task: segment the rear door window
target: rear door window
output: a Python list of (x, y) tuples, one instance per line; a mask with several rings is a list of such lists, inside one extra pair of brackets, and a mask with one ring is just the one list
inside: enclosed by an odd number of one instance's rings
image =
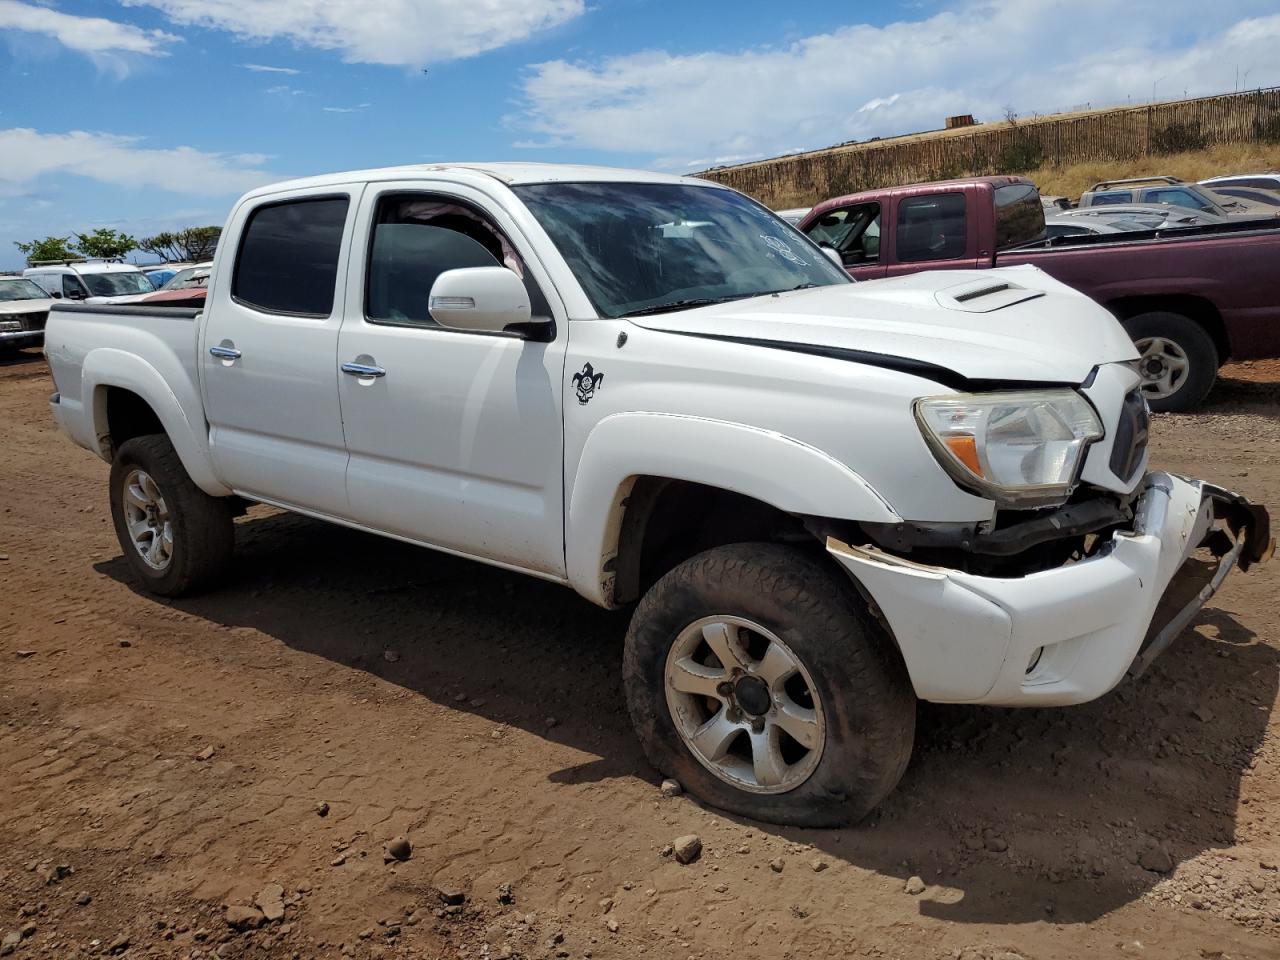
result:
[(1101, 192), (1092, 194), (1089, 205), (1126, 204), (1132, 202), (1132, 196), (1131, 191), (1112, 191), (1108, 192)]
[(344, 196), (294, 200), (260, 207), (251, 214), (243, 231), (232, 284), (232, 295), (243, 304), (267, 312), (323, 318), (331, 314), (334, 300), (338, 265), (349, 200)]
[(967, 244), (967, 217), (965, 195), (957, 192), (907, 198), (898, 205), (896, 251), (898, 261), (906, 263), (935, 260), (958, 259), (965, 255)]

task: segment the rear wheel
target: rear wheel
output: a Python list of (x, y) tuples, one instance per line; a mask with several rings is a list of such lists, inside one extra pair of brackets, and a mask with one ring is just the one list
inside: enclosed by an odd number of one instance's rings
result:
[(1202, 401), (1214, 384), (1220, 359), (1212, 338), (1204, 328), (1184, 315), (1163, 311), (1154, 311), (1137, 315), (1124, 321), (1124, 327), (1134, 341), (1140, 355), (1139, 370), (1143, 378), (1142, 389), (1152, 410), (1160, 412), (1174, 412), (1192, 409)]
[(677, 566), (647, 593), (638, 606), (625, 642), (624, 677), (629, 710), (647, 756), (658, 770), (679, 780), (689, 792), (717, 807), (765, 821), (806, 826), (834, 826), (861, 819), (893, 789), (907, 766), (914, 734), (915, 700), (905, 669), (883, 630), (869, 617), (852, 586), (827, 565), (796, 548), (770, 544), (740, 544), (713, 549)]
[(208, 496), (193, 483), (166, 435), (149, 435), (131, 439), (120, 446), (114, 458), (110, 478), (110, 501), (114, 527), (126, 560), (149, 592), (173, 598), (202, 591), (217, 581), (229, 566), (234, 542), (233, 513), (229, 500)]

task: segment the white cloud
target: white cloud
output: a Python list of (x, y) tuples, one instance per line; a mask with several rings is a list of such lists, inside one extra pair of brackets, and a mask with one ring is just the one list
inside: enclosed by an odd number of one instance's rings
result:
[(351, 107), (325, 106), (322, 108), (324, 112), (344, 114), (359, 112), (364, 110), (372, 105), (369, 103), (362, 103)]
[(129, 54), (152, 56), (166, 56), (165, 45), (180, 42), (180, 37), (158, 30), (147, 30), (103, 18), (69, 15), (48, 7), (10, 0), (0, 0), (0, 29), (40, 34), (50, 37), (69, 49), (97, 58), (114, 55)]
[(122, 0), (127, 6), (154, 6), (176, 23), (224, 30), (243, 38), (258, 40), (286, 39), (300, 45), (340, 51), (346, 61), (391, 65), (412, 65), (463, 58), (518, 42), (537, 32), (566, 22), (584, 13), (585, 0), (379, 0), (199, 0)]
[(652, 50), (590, 62), (553, 61), (532, 66), (524, 80), (522, 111), (508, 120), (540, 146), (598, 149), (650, 155), (658, 165), (685, 169), (843, 142), (939, 128), (947, 115), (970, 112), (985, 120), (1001, 119), (1007, 106), (1022, 114), (1150, 99), (1154, 80), (1160, 98), (1231, 91), (1238, 65), (1251, 87), (1280, 83), (1280, 19), (1272, 0), (1221, 0), (1210, 19), (1193, 0), (1131, 0), (1118, 28), (1112, 0), (956, 0), (950, 8), (925, 19), (882, 26), (852, 25), (792, 43), (732, 52), (673, 53)]
[(45, 133), (25, 128), (0, 129), (0, 193), (17, 191), (42, 177), (55, 174), (71, 174), (114, 185), (138, 188), (149, 187), (186, 194), (210, 196), (237, 194), (276, 178), (261, 168), (268, 158), (259, 154), (208, 153), (190, 147), (156, 148), (141, 146), (141, 138), (92, 132)]
[(255, 72), (270, 73), (293, 76), (299, 75), (302, 71), (292, 68), (252, 63), (241, 64), (244, 69)]

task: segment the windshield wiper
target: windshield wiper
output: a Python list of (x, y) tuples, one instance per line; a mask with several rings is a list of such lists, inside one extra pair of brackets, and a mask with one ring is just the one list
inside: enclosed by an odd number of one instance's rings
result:
[(754, 293), (712, 298), (695, 298), (681, 299), (637, 309), (620, 314), (618, 318), (625, 318), (657, 314), (701, 306), (723, 303), (759, 295)]

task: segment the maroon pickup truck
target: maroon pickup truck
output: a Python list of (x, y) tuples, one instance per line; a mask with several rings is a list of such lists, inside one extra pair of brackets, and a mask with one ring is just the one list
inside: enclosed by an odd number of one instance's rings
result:
[(920, 184), (859, 193), (826, 201), (810, 210), (798, 227), (824, 247), (834, 248), (849, 273), (859, 280), (930, 270), (1030, 264), (1092, 297), (1115, 314), (1138, 345), (1148, 400), (1153, 410), (1186, 410), (1198, 404), (1212, 386), (1219, 366), (1227, 360), (1280, 356), (1280, 225), (1255, 221), (1130, 233), (1044, 238), (1044, 214), (1036, 186), (1025, 178), (1002, 176)]

